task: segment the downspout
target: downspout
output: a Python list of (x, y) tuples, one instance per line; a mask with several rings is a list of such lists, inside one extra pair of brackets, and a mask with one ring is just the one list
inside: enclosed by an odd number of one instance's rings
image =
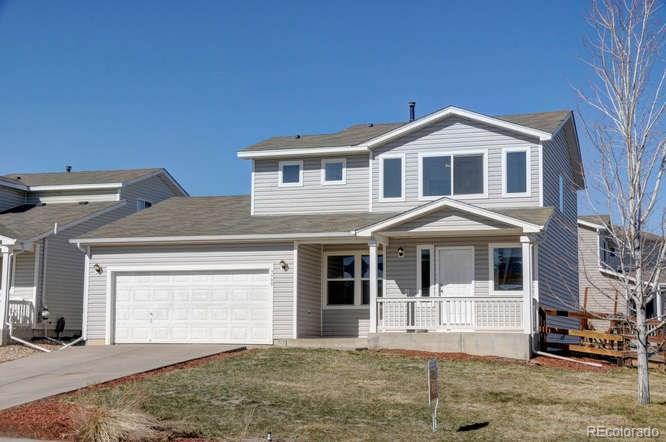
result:
[(38, 322), (42, 322), (41, 311), (47, 308), (46, 299), (47, 268), (48, 244), (47, 238), (44, 238), (42, 248), (42, 264), (40, 268), (41, 276), (40, 311), (35, 313), (40, 317)]

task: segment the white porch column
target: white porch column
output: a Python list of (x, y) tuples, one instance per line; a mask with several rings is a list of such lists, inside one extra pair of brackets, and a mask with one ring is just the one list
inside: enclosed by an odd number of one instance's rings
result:
[(377, 282), (378, 272), (378, 264), (377, 241), (371, 239), (368, 244), (369, 246), (369, 282), (370, 292), (369, 305), (370, 309), (369, 318), (369, 333), (376, 333), (377, 329), (377, 294), (378, 286)]
[(664, 299), (666, 296), (666, 287), (662, 287), (660, 291), (659, 290), (656, 296), (656, 306), (657, 316), (659, 320), (663, 319), (663, 303)]
[(523, 324), (524, 332), (528, 334), (532, 333), (533, 329), (532, 320), (532, 292), (533, 288), (532, 281), (532, 246), (531, 239), (527, 236), (521, 236), (520, 240), (522, 248), (523, 276)]
[(0, 317), (1, 321), (0, 326), (0, 344), (6, 344), (5, 340), (6, 328), (7, 328), (6, 323), (8, 319), (9, 297), (13, 252), (12, 248), (7, 246), (0, 246), (0, 252), (2, 255), (2, 266), (0, 278)]

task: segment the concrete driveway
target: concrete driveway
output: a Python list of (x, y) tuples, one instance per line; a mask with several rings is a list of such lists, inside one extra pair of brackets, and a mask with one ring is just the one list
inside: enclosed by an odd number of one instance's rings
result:
[(238, 350), (245, 347), (234, 345), (200, 344), (126, 344), (109, 346), (81, 346), (53, 352), (36, 354), (25, 358), (0, 364), (0, 410), (50, 396), (79, 389), (84, 387), (167, 366), (224, 352)]

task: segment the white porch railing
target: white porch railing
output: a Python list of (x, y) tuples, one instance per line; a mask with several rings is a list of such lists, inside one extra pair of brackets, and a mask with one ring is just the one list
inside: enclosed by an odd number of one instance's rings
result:
[(479, 297), (417, 297), (377, 298), (377, 331), (384, 331), (429, 330), (435, 331), (478, 330), (523, 330), (523, 296), (507, 297), (489, 296)]
[(18, 327), (29, 327), (33, 325), (34, 311), (34, 307), (32, 301), (22, 300), (9, 300), (9, 307), (8, 318), (12, 325)]

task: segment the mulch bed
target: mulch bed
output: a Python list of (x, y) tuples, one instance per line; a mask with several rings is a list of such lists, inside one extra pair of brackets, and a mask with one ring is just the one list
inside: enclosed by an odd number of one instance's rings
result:
[(527, 361), (515, 359), (492, 356), (479, 356), (462, 353), (444, 353), (409, 350), (381, 350), (381, 353), (394, 354), (425, 359), (435, 359), (447, 361), (474, 361), (500, 363), (508, 364), (533, 365), (577, 371), (606, 372), (617, 367), (607, 362), (594, 359), (566, 356), (573, 359), (582, 361), (600, 363), (603, 367), (596, 367), (564, 360), (542, 356), (538, 356)]
[[(108, 388), (121, 384), (134, 381), (180, 369), (196, 367), (211, 362), (255, 351), (256, 350), (239, 350), (209, 356), (184, 362), (94, 385), (70, 392), (65, 393), (0, 411), (0, 435), (4, 436), (54, 440), (72, 440), (77, 431), (77, 418), (82, 414), (82, 407), (62, 400), (66, 398), (93, 390)], [(206, 439), (177, 439), (184, 441), (202, 441)]]

